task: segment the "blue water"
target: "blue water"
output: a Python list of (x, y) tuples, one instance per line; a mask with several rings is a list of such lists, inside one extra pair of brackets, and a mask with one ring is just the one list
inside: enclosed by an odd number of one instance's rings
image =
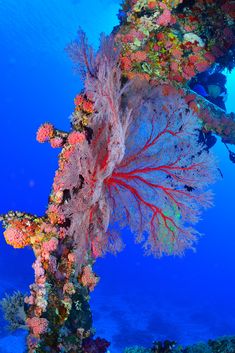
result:
[[(183, 344), (195, 342), (218, 336), (235, 333), (235, 279), (234, 275), (235, 237), (235, 165), (230, 162), (224, 146), (219, 140), (214, 149), (220, 161), (220, 165), (224, 178), (213, 187), (215, 195), (215, 207), (204, 213), (198, 228), (205, 235), (199, 240), (196, 253), (188, 251), (183, 258), (165, 258), (158, 260), (148, 257), (144, 257), (140, 246), (135, 245), (132, 237), (127, 230), (123, 236), (127, 245), (124, 251), (117, 256), (108, 256), (96, 263), (96, 272), (101, 276), (101, 280), (93, 294), (91, 302), (94, 315), (94, 325), (97, 329), (97, 334), (111, 341), (110, 353), (120, 353), (124, 347), (136, 344), (149, 345), (155, 339), (174, 339)], [(116, 15), (119, 2), (114, 0), (0, 0), (0, 69), (1, 73), (0, 82), (1, 95), (0, 100), (1, 134), (0, 145), (1, 177), (0, 214), (13, 209), (42, 215), (46, 208), (48, 196), (57, 164), (57, 152), (48, 145), (41, 145), (36, 142), (35, 135), (38, 126), (45, 121), (50, 121), (61, 129), (69, 129), (69, 116), (73, 109), (73, 99), (82, 87), (79, 78), (73, 74), (72, 65), (63, 48), (75, 38), (77, 29), (80, 25), (87, 33), (92, 44), (97, 47), (100, 32), (109, 33), (117, 22)], [(4, 237), (0, 236), (0, 296), (7, 292), (19, 289), (26, 292), (29, 284), (33, 282), (33, 271), (31, 267), (33, 255), (30, 250), (15, 250), (5, 244)], [(0, 352), (23, 352), (22, 333), (11, 334), (7, 332), (2, 317), (0, 323)], [(235, 73), (228, 76), (228, 111), (235, 111)]]

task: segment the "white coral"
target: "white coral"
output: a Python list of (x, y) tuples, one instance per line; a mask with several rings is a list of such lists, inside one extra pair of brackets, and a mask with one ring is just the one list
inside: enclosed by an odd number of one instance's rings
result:
[(189, 33), (185, 33), (183, 37), (184, 37), (184, 42), (189, 42), (193, 43), (198, 42), (198, 44), (200, 47), (204, 47), (205, 45), (205, 44), (201, 38), (202, 37), (200, 37), (196, 34), (192, 32), (187, 32)]

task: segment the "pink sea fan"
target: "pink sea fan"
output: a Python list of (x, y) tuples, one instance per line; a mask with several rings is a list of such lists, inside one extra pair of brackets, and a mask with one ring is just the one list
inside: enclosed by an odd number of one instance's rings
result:
[(108, 190), (108, 195), (112, 211), (113, 221), (117, 221), (124, 227), (129, 225), (139, 242), (144, 241), (144, 246), (147, 254), (151, 253), (157, 256), (165, 254), (182, 254), (185, 249), (192, 246), (197, 237), (198, 233), (190, 224), (195, 224), (199, 219), (202, 208), (206, 208), (212, 205), (210, 192), (205, 191), (207, 185), (215, 180), (217, 173), (216, 164), (212, 155), (205, 152), (197, 141), (197, 133), (195, 129), (199, 128), (197, 119), (189, 109), (177, 92), (172, 91), (168, 96), (163, 95), (163, 87), (151, 87), (139, 109), (139, 113), (129, 126), (125, 145), (126, 153), (120, 164), (116, 166), (111, 177), (107, 178), (105, 182)]
[(60, 210), (63, 214), (66, 220), (69, 220), (70, 225), (67, 231), (68, 236), (74, 237), (74, 246), (78, 263), (84, 263), (88, 249), (94, 249), (94, 244), (96, 244), (96, 256), (98, 247), (103, 254), (107, 249), (117, 251), (121, 246), (120, 238), (113, 234), (107, 237), (107, 231), (109, 222), (110, 210), (106, 200), (104, 183), (104, 179), (111, 174), (116, 164), (122, 160), (125, 148), (124, 143), (125, 130), (129, 121), (129, 109), (121, 109), (121, 101), (124, 90), (121, 89), (121, 71), (119, 65), (119, 51), (113, 51), (113, 39), (105, 40), (103, 37), (101, 48), (96, 58), (96, 75), (88, 75), (86, 82), (86, 94), (91, 95), (94, 102), (94, 113), (92, 114), (90, 126), (95, 131), (90, 146), (86, 140), (82, 145), (76, 145), (69, 158), (62, 172), (57, 174), (55, 185), (58, 184), (66, 191), (67, 197), (66, 203), (62, 204)]
[(77, 40), (73, 41), (66, 49), (67, 52), (72, 60), (75, 64), (76, 65), (76, 69), (79, 73), (83, 79), (84, 79), (87, 73), (91, 74), (89, 75), (94, 75), (96, 71), (95, 62), (95, 56), (93, 48), (88, 44), (87, 38), (85, 34), (82, 30), (78, 30), (78, 35)]
[(216, 174), (215, 162), (211, 154), (204, 152), (202, 146), (198, 144), (196, 130), (199, 126), (197, 120), (177, 91), (171, 90), (167, 97), (164, 93), (164, 87), (157, 87), (137, 79), (122, 84), (119, 63), (119, 53), (112, 50), (112, 38), (104, 39), (95, 61), (96, 73), (92, 75), (88, 74), (85, 83), (86, 93), (91, 94), (94, 104), (94, 112), (90, 119), (90, 127), (93, 128), (94, 134), (90, 144), (86, 140), (82, 145), (75, 146), (65, 167), (62, 174), (58, 175), (57, 181), (66, 191), (67, 198), (60, 211), (70, 223), (66, 234), (74, 239), (74, 250), (79, 264), (86, 264), (86, 255), (89, 249), (95, 258), (108, 250), (116, 251), (122, 248), (121, 238), (108, 227), (111, 218), (113, 222), (118, 222), (123, 227), (129, 225), (139, 241), (143, 240), (146, 252), (160, 256), (164, 254), (182, 254), (185, 248), (191, 248), (199, 233), (189, 225), (198, 221), (202, 209), (211, 206), (211, 193), (206, 191), (207, 184), (214, 181)]

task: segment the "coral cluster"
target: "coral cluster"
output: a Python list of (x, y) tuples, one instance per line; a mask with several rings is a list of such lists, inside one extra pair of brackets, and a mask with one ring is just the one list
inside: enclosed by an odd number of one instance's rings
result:
[(75, 110), (71, 118), (72, 125), (75, 130), (79, 130), (81, 131), (85, 129), (88, 126), (89, 122), (89, 118), (94, 111), (93, 102), (86, 97), (85, 95), (79, 94), (75, 97), (74, 101), (75, 105)]
[[(169, 82), (177, 87), (185, 87), (188, 81), (197, 74), (210, 68), (212, 64), (218, 63), (221, 69), (227, 67), (230, 71), (235, 65), (235, 54), (234, 7), (234, 2), (227, 0), (222, 0), (218, 2), (206, 1), (167, 1), (128, 0), (123, 2), (122, 9), (119, 14), (120, 26), (114, 30), (117, 47), (121, 48), (120, 59), (123, 74), (129, 79), (137, 76), (147, 80), (155, 80), (159, 83)], [(207, 104), (197, 97), (195, 106), (200, 118), (205, 125), (205, 131), (212, 131), (221, 136), (225, 142), (235, 144), (235, 120), (233, 115), (227, 115), (212, 105)]]
[(126, 348), (123, 353), (233, 353), (235, 350), (235, 337), (222, 337), (215, 340), (210, 340), (206, 343), (200, 343), (192, 345), (185, 347), (178, 345), (174, 342), (167, 341), (163, 342), (155, 342), (152, 348), (146, 348), (137, 346)]
[(121, 45), (121, 61), (123, 72), (128, 78), (132, 78), (137, 75), (149, 79), (156, 79), (161, 82), (175, 82), (175, 84), (181, 84), (186, 82), (198, 73), (206, 70), (218, 59), (223, 57), (224, 53), (232, 49), (235, 43), (235, 36), (233, 23), (234, 17), (234, 11), (230, 11), (234, 6), (233, 2), (222, 0), (214, 2), (210, 1), (198, 1), (186, 2), (181, 0), (175, 1), (164, 0), (160, 1), (136, 0), (126, 0), (122, 6), (125, 17), (122, 17), (121, 25), (116, 35), (116, 42)]

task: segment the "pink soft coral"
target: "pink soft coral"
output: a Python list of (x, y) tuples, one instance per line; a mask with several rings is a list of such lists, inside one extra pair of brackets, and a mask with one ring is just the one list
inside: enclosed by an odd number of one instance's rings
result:
[(170, 10), (166, 9), (164, 9), (163, 13), (158, 17), (156, 23), (160, 26), (167, 26), (171, 21), (171, 14)]
[(78, 131), (74, 131), (69, 134), (68, 139), (69, 144), (73, 145), (78, 144), (84, 142), (85, 138), (85, 135), (82, 133), (76, 132)]
[(7, 243), (15, 248), (22, 248), (30, 244), (30, 240), (27, 234), (20, 230), (13, 227), (8, 227), (4, 233), (4, 236)]
[(63, 146), (63, 139), (59, 137), (54, 137), (56, 138), (52, 138), (50, 141), (51, 146), (54, 148), (59, 148)]
[(54, 129), (53, 125), (49, 123), (44, 123), (46, 124), (41, 125), (37, 132), (37, 141), (41, 143), (45, 142), (49, 140), (53, 137), (54, 133)]
[(48, 326), (48, 322), (47, 319), (43, 318), (34, 317), (32, 318), (28, 318), (27, 320), (27, 324), (30, 329), (36, 337), (38, 337), (46, 331)]

